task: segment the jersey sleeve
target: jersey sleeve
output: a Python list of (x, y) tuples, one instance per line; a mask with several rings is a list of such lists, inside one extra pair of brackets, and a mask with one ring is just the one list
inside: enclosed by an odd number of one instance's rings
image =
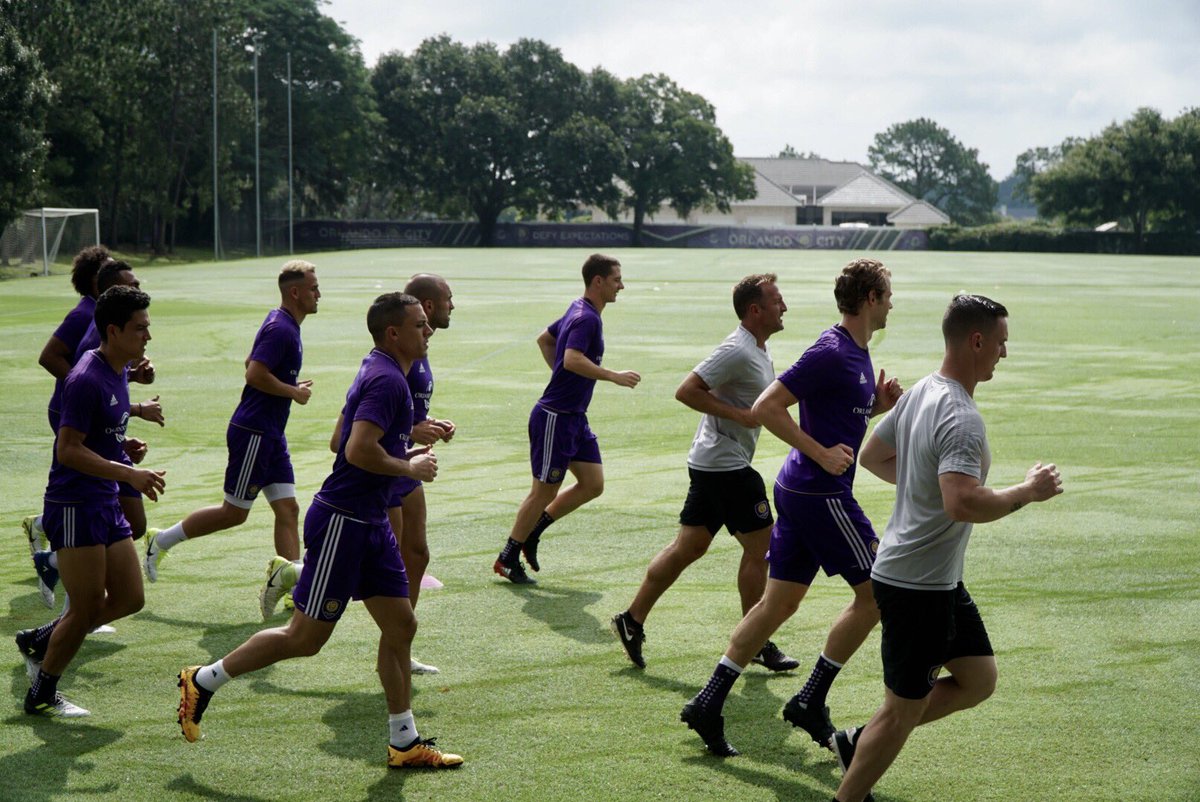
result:
[(354, 421), (367, 421), (376, 425), (386, 431), (392, 423), (401, 404), (407, 404), (402, 388), (394, 382), (380, 380), (376, 378), (365, 383), (361, 390), (359, 402), (354, 414)]
[(938, 458), (938, 474), (959, 473), (983, 480), (983, 463), (986, 447), (986, 437), (982, 419), (977, 412), (960, 409), (945, 418), (943, 423), (937, 427), (935, 436)]
[(585, 353), (591, 352), (593, 344), (599, 335), (599, 320), (590, 316), (580, 315), (566, 327), (564, 350), (573, 349)]
[(270, 321), (264, 326), (255, 339), (249, 359), (260, 362), (273, 372), (285, 359), (291, 346), (291, 339), (283, 328)]
[(69, 351), (73, 356), (94, 318), (78, 306), (69, 313), (55, 330), (53, 336), (68, 346)]
[[(900, 415), (900, 402), (898, 402), (895, 408), (886, 413), (873, 430), (873, 434), (881, 440), (893, 448), (896, 447), (895, 416)], [(905, 400), (902, 395), (901, 401)]]
[(694, 368), (692, 372), (699, 376), (710, 389), (718, 387), (736, 379), (740, 370), (744, 370), (745, 364), (744, 360), (740, 359), (736, 342), (726, 340), (718, 345), (713, 352)]
[(786, 387), (797, 400), (802, 400), (815, 392), (820, 392), (830, 371), (831, 361), (831, 352), (822, 345), (818, 344), (807, 349), (795, 363), (778, 377), (778, 381)]
[(97, 404), (101, 390), (92, 382), (81, 380), (76, 376), (69, 376), (64, 385), (61, 407), (60, 426), (66, 426), (86, 434), (90, 431), (96, 414)]

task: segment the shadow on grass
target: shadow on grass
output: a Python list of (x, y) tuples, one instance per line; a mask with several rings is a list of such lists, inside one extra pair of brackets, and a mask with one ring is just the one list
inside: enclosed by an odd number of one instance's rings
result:
[(175, 778), (165, 786), (166, 790), (176, 794), (185, 794), (198, 799), (219, 799), (225, 802), (272, 802), (272, 798), (237, 794), (230, 794), (222, 788), (205, 785), (199, 782), (189, 773)]
[[(195, 661), (206, 663), (227, 654), (260, 630), (283, 626), (287, 620), (282, 618), (276, 622), (266, 622), (256, 621), (233, 624), (212, 624), (200, 630), (198, 641), (199, 649)], [(138, 615), (139, 620), (173, 627), (186, 631), (189, 638), (203, 626), (203, 622), (188, 618), (182, 619), (166, 617), (152, 611), (141, 611)]]
[(120, 784), (109, 779), (90, 786), (82, 784), (71, 774), (88, 774), (96, 770), (101, 778), (107, 776), (101, 763), (83, 759), (88, 753), (102, 749), (123, 737), (120, 731), (82, 723), (20, 715), (3, 721), (6, 728), (28, 727), (43, 743), (32, 748), (0, 756), (0, 777), (4, 778), (3, 798), (7, 801), (44, 800), (66, 795), (69, 784), (71, 796), (95, 794), (100, 795), (118, 792)]
[(585, 644), (606, 643), (610, 641), (606, 625), (585, 609), (602, 599), (602, 593), (538, 585), (517, 585), (506, 582), (502, 586), (525, 602), (521, 612), (532, 618), (545, 624), (553, 632)]

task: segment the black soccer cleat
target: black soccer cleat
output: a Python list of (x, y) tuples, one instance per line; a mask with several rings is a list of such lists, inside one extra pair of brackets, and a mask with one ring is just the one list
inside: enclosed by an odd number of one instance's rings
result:
[(725, 738), (723, 728), (723, 716), (704, 710), (696, 701), (690, 701), (681, 709), (680, 720), (685, 723), (701, 737), (708, 751), (718, 757), (732, 757), (741, 754)]
[(793, 697), (786, 703), (781, 716), (795, 727), (799, 727), (807, 732), (815, 743), (824, 748), (833, 750), (830, 742), (835, 730), (830, 718), (828, 705), (818, 709), (806, 706), (801, 703), (798, 695)]
[(753, 663), (761, 665), (774, 672), (790, 671), (800, 667), (800, 662), (782, 652), (772, 641), (768, 640), (759, 652), (752, 659)]
[(493, 569), (495, 573), (507, 579), (514, 584), (523, 585), (534, 585), (538, 582), (528, 575), (519, 561), (514, 565), (507, 565), (498, 559), (493, 564)]
[(642, 626), (637, 624), (628, 612), (615, 614), (610, 622), (612, 630), (617, 636), (625, 650), (631, 662), (638, 668), (645, 668), (645, 663), (642, 653), (642, 645), (645, 641), (644, 630)]
[(857, 740), (862, 730), (860, 727), (852, 727), (846, 730), (835, 732), (829, 743), (837, 758), (843, 773), (847, 771), (851, 764), (856, 751)]
[(540, 571), (540, 565), (537, 558), (537, 552), (540, 536), (530, 536), (522, 545), (522, 553), (528, 563), (530, 568), (535, 572)]

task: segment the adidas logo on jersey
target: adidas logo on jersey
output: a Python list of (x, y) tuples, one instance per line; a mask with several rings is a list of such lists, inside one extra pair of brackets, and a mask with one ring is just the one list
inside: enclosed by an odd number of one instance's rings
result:
[(868, 383), (868, 381), (864, 374), (860, 372), (860, 377), (859, 382), (860, 384), (864, 384)]
[(117, 405), (118, 403), (117, 399), (114, 394), (113, 394), (110, 399), (109, 405), (112, 406)]
[(425, 374), (426, 372), (425, 368), (423, 364), (419, 364), (418, 367), (418, 372), (421, 374)]

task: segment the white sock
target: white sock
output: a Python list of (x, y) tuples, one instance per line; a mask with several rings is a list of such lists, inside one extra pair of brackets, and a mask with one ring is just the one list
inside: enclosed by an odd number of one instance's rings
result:
[(45, 535), (43, 524), (43, 519), (42, 515), (37, 515), (33, 521), (32, 526), (34, 532), (41, 535)]
[(196, 672), (195, 682), (206, 690), (214, 692), (233, 678), (225, 671), (222, 659), (210, 665), (204, 666)]
[(183, 530), (182, 520), (174, 525), (159, 532), (156, 536), (156, 543), (160, 551), (166, 551), (175, 545), (188, 539)]
[(723, 665), (733, 670), (739, 674), (744, 673), (744, 667), (740, 666), (727, 657), (723, 655), (719, 662), (720, 665)]
[(59, 566), (58, 561), (58, 557), (57, 552), (51, 552), (47, 560), (49, 565), (56, 570), (57, 570)]
[(398, 714), (388, 714), (390, 744), (397, 748), (407, 747), (419, 737), (415, 724), (414, 716), (411, 709)]
[(840, 670), (840, 669), (844, 667), (844, 664), (833, 660), (826, 655), (822, 651), (820, 658), (824, 660), (831, 665)]

